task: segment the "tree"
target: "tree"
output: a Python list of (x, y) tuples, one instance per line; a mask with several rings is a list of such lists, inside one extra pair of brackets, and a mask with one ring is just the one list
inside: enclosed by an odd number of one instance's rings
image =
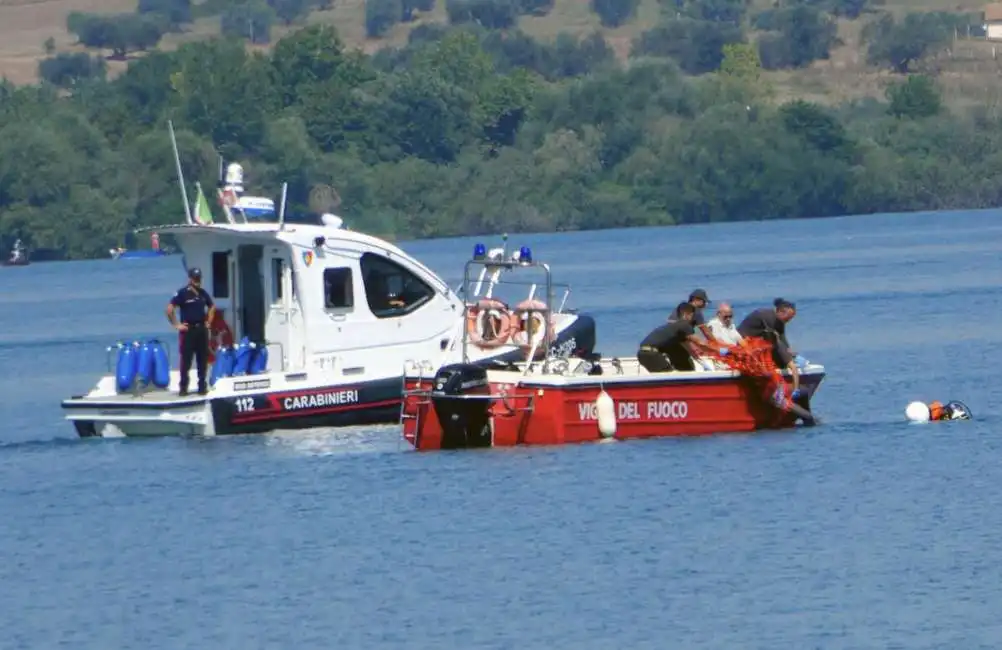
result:
[(723, 56), (719, 69), (722, 75), (749, 81), (759, 80), (761, 74), (761, 61), (757, 50), (753, 45), (744, 43), (731, 43), (723, 46), (722, 50)]
[(946, 47), (952, 35), (952, 29), (941, 15), (932, 13), (908, 13), (899, 24), (889, 14), (885, 14), (879, 21), (867, 26), (863, 33), (863, 37), (868, 43), (867, 55), (870, 64), (887, 64), (898, 74), (907, 74), (913, 64), (928, 55)]
[(39, 77), (57, 86), (64, 88), (71, 88), (81, 81), (91, 79), (103, 79), (107, 70), (107, 65), (101, 57), (92, 57), (83, 51), (75, 53), (61, 53), (53, 57), (47, 58), (39, 63)]
[(606, 27), (617, 27), (627, 22), (633, 18), (640, 3), (639, 0), (590, 0), (591, 9), (600, 17), (601, 24)]
[(888, 109), (888, 113), (896, 117), (913, 119), (929, 117), (939, 114), (942, 107), (942, 101), (940, 92), (932, 78), (924, 75), (912, 74), (902, 83), (891, 84), (887, 89), (886, 94), (890, 102)]
[(365, 0), (365, 19), (366, 33), (369, 38), (380, 38), (394, 25), (399, 21), (403, 11), (403, 6), (401, 0)]
[(818, 59), (827, 59), (837, 37), (837, 26), (831, 17), (814, 7), (807, 5), (797, 5), (771, 13), (769, 29), (776, 31), (759, 40), (759, 51), (763, 67), (767, 69), (792, 68), (801, 68)]
[(649, 55), (670, 57), (676, 60), (684, 71), (691, 74), (701, 74), (717, 70), (724, 59), (723, 47), (728, 44), (741, 42), (743, 37), (740, 29), (726, 23), (685, 18), (667, 20), (658, 27), (644, 32), (634, 44), (631, 56)]

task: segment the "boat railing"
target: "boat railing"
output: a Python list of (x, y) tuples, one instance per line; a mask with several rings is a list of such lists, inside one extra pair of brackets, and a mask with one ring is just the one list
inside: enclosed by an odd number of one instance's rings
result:
[[(505, 290), (513, 287), (525, 290), (527, 296), (526, 300), (533, 300), (538, 289), (538, 282), (503, 279), (489, 281), (485, 287), (476, 287), (467, 294), (463, 281), (457, 283), (454, 290), (457, 295), (473, 302), (482, 299), (494, 298), (497, 289)], [(562, 292), (559, 304), (552, 312), (556, 313), (564, 313), (572, 291), (570, 285), (565, 283), (553, 283), (554, 292)]]
[[(554, 312), (552, 308), (554, 287), (550, 267), (545, 263), (534, 260), (531, 250), (528, 246), (523, 246), (508, 257), (496, 255), (494, 250), (489, 256), (484, 244), (476, 244), (473, 257), (465, 263), (462, 289), (465, 296), (476, 295), (477, 291), (471, 291), (471, 285), (476, 281), (477, 289), (481, 288), (486, 269), (491, 269), (498, 275), (502, 272), (510, 273), (516, 271), (522, 272), (535, 271), (543, 275), (543, 282), (536, 281), (530, 285), (530, 300), (534, 299), (541, 283), (544, 294), (541, 307), (530, 307), (525, 310), (531, 324), (533, 313), (541, 314), (544, 320), (543, 333), (541, 339), (534, 337), (530, 326), (529, 341), (530, 345), (526, 359), (531, 360), (535, 359), (541, 345), (544, 352), (542, 363), (543, 372), (547, 372), (551, 358), (549, 352), (555, 342), (555, 333), (551, 325)], [(462, 328), (462, 358), (464, 363), (470, 363), (469, 348), (470, 343), (468, 328)], [(476, 306), (467, 300), (464, 309), (463, 321), (467, 320)], [(478, 269), (480, 273), (475, 281), (472, 276)]]

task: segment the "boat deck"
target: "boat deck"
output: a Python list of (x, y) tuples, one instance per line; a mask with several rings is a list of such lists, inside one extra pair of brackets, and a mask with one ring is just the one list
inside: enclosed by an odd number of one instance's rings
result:
[(114, 407), (141, 408), (161, 408), (165, 406), (188, 407), (203, 404), (211, 399), (211, 395), (201, 395), (194, 393), (181, 397), (176, 391), (160, 390), (151, 390), (140, 393), (106, 394), (92, 395), (75, 395), (63, 402), (63, 406), (70, 406), (87, 408)]
[[(602, 369), (602, 375), (589, 375), (587, 362), (572, 358), (566, 366), (551, 365), (549, 373), (542, 373), (542, 364), (536, 363), (525, 372), (526, 364), (519, 364), (507, 369), (490, 369), (488, 375), (491, 381), (529, 385), (572, 386), (576, 385), (630, 383), (640, 382), (647, 383), (683, 382), (732, 379), (740, 376), (739, 372), (721, 366), (708, 371), (697, 362), (695, 370), (658, 373), (651, 373), (634, 357), (604, 358), (599, 361)], [(799, 370), (803, 378), (811, 377), (824, 379), (825, 367), (819, 364), (809, 364)], [(790, 372), (784, 369), (783, 376), (790, 376)]]

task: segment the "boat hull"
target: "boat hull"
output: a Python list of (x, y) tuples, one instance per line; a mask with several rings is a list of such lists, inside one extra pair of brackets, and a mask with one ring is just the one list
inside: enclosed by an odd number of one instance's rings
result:
[[(762, 383), (730, 371), (700, 372), (573, 377), (524, 377), (516, 373), (488, 373), (490, 439), (488, 444), (468, 445), (454, 444), (433, 399), (431, 378), (409, 376), (405, 381), (405, 399), (402, 421), (404, 438), (419, 451), (468, 446), (554, 445), (598, 441), (604, 438), (622, 439), (708, 435), (722, 433), (747, 433), (760, 430), (789, 428), (796, 424), (795, 416), (770, 406), (764, 399)], [(808, 405), (826, 376), (822, 366), (814, 366), (801, 373), (801, 405)], [(599, 427), (599, 411), (595, 402), (603, 389), (612, 399), (616, 433), (604, 436)]]
[(261, 433), (270, 431), (349, 426), (395, 422), (399, 420), (402, 384), (399, 377), (388, 378), (350, 384), (334, 384), (304, 388), (270, 390), (272, 377), (262, 376), (235, 377), (230, 387), (222, 391), (212, 390), (207, 396), (191, 395), (183, 397), (162, 390), (141, 394), (75, 396), (62, 402), (65, 417), (73, 423), (80, 437), (208, 436)]

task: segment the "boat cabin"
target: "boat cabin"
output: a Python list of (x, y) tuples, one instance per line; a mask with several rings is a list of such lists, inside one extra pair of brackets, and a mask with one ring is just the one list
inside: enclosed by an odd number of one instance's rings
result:
[(388, 371), (399, 375), (401, 357), (432, 358), (461, 335), (463, 301), (436, 274), (400, 249), (380, 239), (334, 226), (253, 222), (228, 224), (161, 226), (158, 231), (171, 234), (182, 248), (184, 268), (199, 267), (202, 271), (203, 287), (209, 292), (238, 343), (244, 336), (255, 342), (265, 342), (268, 349), (268, 372), (331, 371), (346, 375)]

